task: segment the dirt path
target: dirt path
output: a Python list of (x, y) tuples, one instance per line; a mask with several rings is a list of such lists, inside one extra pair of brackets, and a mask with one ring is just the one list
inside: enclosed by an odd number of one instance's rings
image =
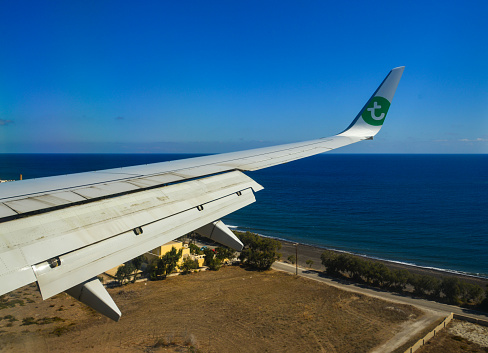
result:
[(392, 352), (396, 349), (407, 343), (410, 339), (420, 334), (423, 330), (441, 317), (443, 317), (439, 313), (431, 310), (424, 310), (424, 316), (417, 320), (413, 319), (405, 322), (397, 328), (399, 331), (389, 340), (380, 346), (372, 350), (371, 353), (387, 353)]

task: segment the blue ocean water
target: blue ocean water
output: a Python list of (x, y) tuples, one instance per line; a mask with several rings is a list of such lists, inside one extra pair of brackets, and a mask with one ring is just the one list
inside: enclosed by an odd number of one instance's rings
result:
[[(227, 224), (269, 236), (421, 266), (457, 271), (488, 277), (488, 155), (370, 155), (324, 154), (247, 174), (266, 188), (256, 194), (257, 202), (224, 218)], [(0, 156), (0, 179), (17, 179), (21, 172), (25, 178), (30, 178), (149, 163), (191, 157), (195, 155), (155, 154), (8, 154)]]

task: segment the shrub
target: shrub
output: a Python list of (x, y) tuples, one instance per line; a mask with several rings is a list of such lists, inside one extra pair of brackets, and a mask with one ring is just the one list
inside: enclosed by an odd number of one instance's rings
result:
[(56, 316), (57, 317), (45, 317), (36, 321), (36, 324), (39, 325), (43, 325), (52, 323), (57, 322), (64, 322), (65, 320), (61, 318)]
[(22, 324), (20, 325), (25, 326), (35, 324), (37, 323), (35, 319), (33, 318), (35, 317), (27, 317), (22, 319)]
[(69, 332), (72, 328), (72, 326), (76, 324), (73, 323), (68, 324), (70, 325), (60, 326), (56, 327), (51, 333), (59, 337), (60, 336), (67, 332)]
[(1, 297), (0, 295), (0, 309), (10, 308), (14, 307), (18, 304), (19, 306), (23, 306), (25, 305), (23, 300), (21, 299), (16, 299), (8, 300), (8, 298), (6, 295), (2, 295)]
[(19, 321), (12, 315), (7, 315), (3, 317), (3, 319), (8, 320), (10, 322)]

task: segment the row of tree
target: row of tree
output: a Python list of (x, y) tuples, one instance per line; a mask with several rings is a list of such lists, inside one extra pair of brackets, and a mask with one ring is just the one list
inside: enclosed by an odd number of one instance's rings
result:
[(467, 304), (472, 305), (479, 305), (483, 301), (484, 291), (480, 286), (462, 281), (456, 277), (438, 277), (427, 275), (416, 274), (406, 270), (399, 270), (391, 269), (379, 262), (369, 260), (356, 256), (348, 254), (341, 254), (331, 251), (325, 251), (321, 256), (321, 260), (326, 269), (326, 273), (332, 276), (349, 278), (370, 285), (382, 288), (394, 290), (401, 292), (406, 291), (409, 285), (415, 295), (429, 298), (457, 305)]

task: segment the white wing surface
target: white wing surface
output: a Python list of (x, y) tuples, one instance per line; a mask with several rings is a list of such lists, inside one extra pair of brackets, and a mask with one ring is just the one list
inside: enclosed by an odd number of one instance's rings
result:
[(254, 192), (261, 190), (261, 186), (242, 173), (285, 163), (372, 138), (381, 129), (404, 68), (400, 67), (391, 71), (345, 131), (335, 136), (297, 143), (146, 165), (19, 181), (0, 184), (0, 295), (37, 280), (43, 299), (65, 291), (114, 320), (118, 320), (121, 314), (105, 290), (93, 277), (171, 240), (195, 230), (239, 251), (243, 245), (219, 219), (255, 201)]

